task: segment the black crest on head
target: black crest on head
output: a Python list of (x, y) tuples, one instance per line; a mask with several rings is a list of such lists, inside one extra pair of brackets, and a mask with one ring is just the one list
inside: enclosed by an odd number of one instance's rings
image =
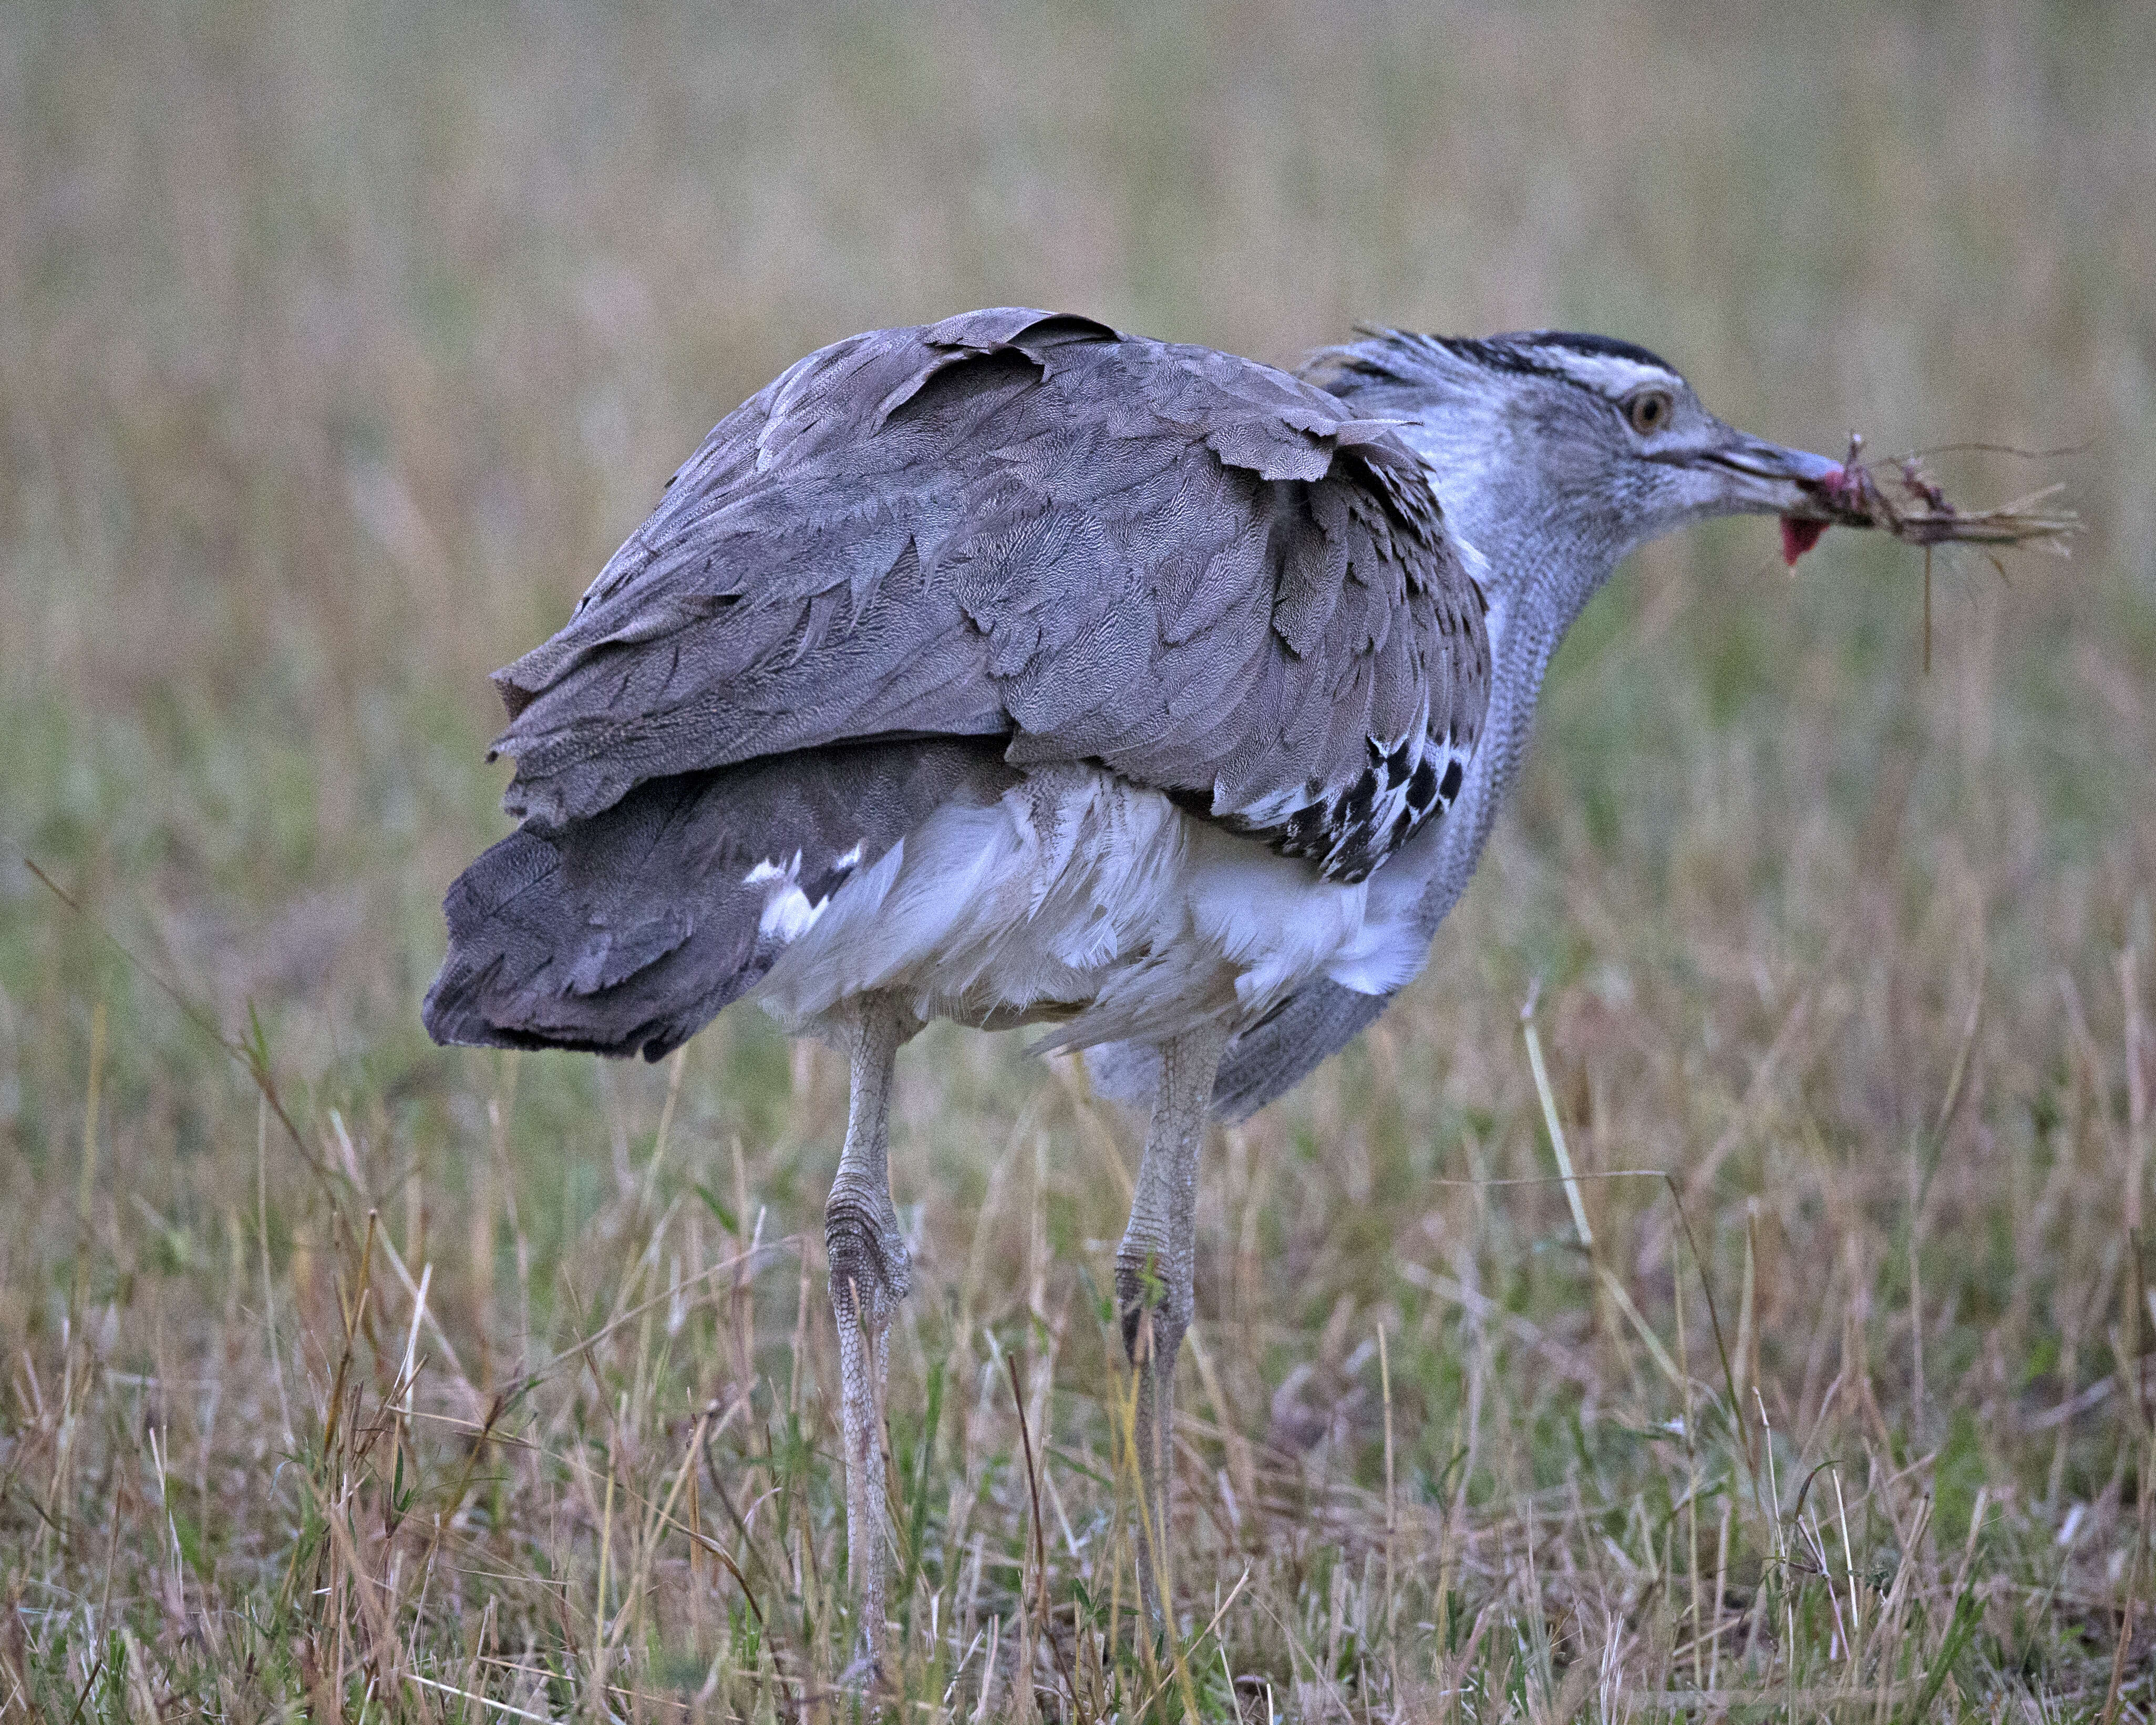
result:
[(1511, 334), (1496, 338), (1500, 341), (1543, 348), (1561, 347), (1584, 356), (1619, 357), (1675, 372), (1676, 368), (1655, 352), (1631, 341), (1598, 334), (1550, 331), (1537, 331)]
[(1486, 337), (1451, 337), (1391, 329), (1365, 327), (1358, 341), (1314, 354), (1302, 375), (1337, 393), (1350, 394), (1390, 385), (1413, 387), (1435, 382), (1448, 359), (1464, 361), (1488, 370), (1573, 381), (1563, 367), (1563, 353), (1592, 358), (1613, 357), (1658, 368), (1676, 376), (1676, 369), (1653, 352), (1626, 340), (1591, 333), (1543, 330), (1517, 331)]
[(1590, 333), (1539, 330), (1508, 333), (1488, 338), (1442, 338), (1442, 345), (1455, 354), (1494, 369), (1523, 374), (1563, 377), (1560, 367), (1552, 362), (1554, 350), (1589, 357), (1614, 357), (1659, 368), (1676, 376), (1676, 368), (1650, 349), (1622, 339)]

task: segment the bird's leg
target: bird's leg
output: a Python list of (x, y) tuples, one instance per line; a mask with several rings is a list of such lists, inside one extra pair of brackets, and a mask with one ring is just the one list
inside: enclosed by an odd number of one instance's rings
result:
[(888, 1528), (882, 1436), (890, 1319), (910, 1287), (908, 1256), (888, 1187), (887, 1136), (890, 1091), (897, 1048), (919, 1028), (918, 1021), (891, 996), (870, 994), (855, 1003), (845, 1026), (851, 1072), (848, 1132), (825, 1211), (829, 1292), (839, 1343), (849, 1571), (858, 1609), (857, 1658), (866, 1661), (871, 1683), (885, 1678), (886, 1615), (885, 1561)]
[(1161, 1047), (1161, 1083), (1136, 1185), (1131, 1218), (1116, 1255), (1116, 1282), (1123, 1338), (1137, 1376), (1135, 1439), (1141, 1486), (1139, 1562), (1141, 1589), (1148, 1614), (1156, 1625), (1164, 1622), (1170, 1601), (1169, 1494), (1174, 1370), (1178, 1348), (1193, 1317), (1196, 1180), (1208, 1106), (1225, 1043), (1224, 1030), (1209, 1024), (1165, 1041)]

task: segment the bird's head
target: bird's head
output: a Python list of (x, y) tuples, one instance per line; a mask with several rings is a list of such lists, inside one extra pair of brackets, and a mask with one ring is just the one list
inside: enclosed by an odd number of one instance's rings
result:
[(1820, 485), (1842, 470), (1825, 458), (1765, 442), (1732, 428), (1707, 410), (1676, 370), (1646, 348), (1604, 336), (1537, 331), (1474, 340), (1383, 331), (1315, 357), (1305, 374), (1368, 418), (1398, 421), (1400, 435), (1424, 459), (1449, 521), (1486, 559), (1501, 607), (1513, 582), (1559, 582), (1548, 598), (1563, 614), (1559, 628), (1630, 550), (1692, 521), (1743, 512), (1805, 517), (1817, 514)]

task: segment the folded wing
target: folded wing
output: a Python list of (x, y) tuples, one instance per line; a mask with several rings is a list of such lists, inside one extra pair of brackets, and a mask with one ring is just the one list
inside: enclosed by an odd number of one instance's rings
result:
[(1360, 878), (1450, 798), (1481, 726), (1490, 672), (1482, 607), (1414, 455), (1389, 432), (1319, 389), (1246, 360), (1126, 336), (1084, 319), (1004, 309), (851, 338), (799, 362), (720, 424), (673, 480), (658, 510), (610, 561), (564, 630), (496, 677), (511, 719), (497, 747), (517, 763), (506, 804), (542, 833), (600, 814), (645, 781), (866, 739), (994, 738), (1010, 763), (1091, 760), (1346, 880)]

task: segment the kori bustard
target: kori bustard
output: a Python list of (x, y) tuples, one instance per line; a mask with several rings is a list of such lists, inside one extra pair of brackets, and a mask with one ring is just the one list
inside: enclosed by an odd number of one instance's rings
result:
[(1582, 605), (1631, 548), (1691, 521), (1743, 511), (1820, 519), (1820, 485), (1836, 465), (1732, 430), (1655, 354), (1604, 337), (1537, 331), (1475, 341), (1383, 331), (1320, 355), (1297, 377), (1227, 354), (1130, 336), (1081, 316), (999, 308), (847, 339), (801, 360), (716, 426), (552, 639), (499, 674), (516, 830), (472, 864), (447, 896), (450, 949), (424, 1010), (438, 1040), (660, 1057), (744, 995), (850, 1055), (850, 1115), (825, 1217), (830, 1296), (839, 1339), (850, 1570), (869, 1668), (885, 1651), (887, 1519), (878, 1433), (890, 1322), (910, 1282), (885, 1156), (894, 1058), (927, 1020), (1047, 1027), (1045, 1047), (1086, 1050), (1110, 1088), (1152, 1096), (1152, 1122), (1114, 1273), (1124, 1342), (1137, 1373), (1140, 1584), (1156, 1618), (1168, 1605), (1173, 1367), (1193, 1312), (1194, 1188), (1207, 1114), (1248, 1112), (1344, 1044), (1419, 969), (1516, 776), (1549, 658)]

